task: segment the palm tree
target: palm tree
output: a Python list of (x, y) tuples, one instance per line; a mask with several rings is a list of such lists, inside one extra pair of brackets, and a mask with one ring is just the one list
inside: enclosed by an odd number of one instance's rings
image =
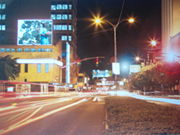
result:
[(13, 58), (9, 55), (1, 57), (0, 58), (0, 80), (8, 80), (13, 79), (13, 80), (19, 75), (20, 71), (20, 65), (16, 62), (17, 58)]

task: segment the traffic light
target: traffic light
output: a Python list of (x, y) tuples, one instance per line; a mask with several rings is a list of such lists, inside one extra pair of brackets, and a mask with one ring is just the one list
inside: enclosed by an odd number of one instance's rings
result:
[(97, 56), (96, 61), (96, 66), (100, 65), (99, 64), (99, 58)]
[(81, 64), (81, 60), (79, 58), (77, 61), (78, 66), (79, 65)]

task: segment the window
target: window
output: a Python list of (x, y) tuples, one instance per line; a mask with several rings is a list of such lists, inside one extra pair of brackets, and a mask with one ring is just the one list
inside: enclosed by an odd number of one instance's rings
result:
[(37, 64), (37, 72), (40, 73), (41, 71), (41, 64)]
[(6, 19), (6, 15), (4, 14), (0, 14), (0, 20), (5, 20)]
[(18, 52), (22, 52), (22, 48), (18, 48), (17, 51)]
[(62, 20), (68, 20), (68, 15), (66, 14), (62, 14)]
[(38, 48), (38, 52), (42, 52), (42, 49), (40, 48)]
[(56, 5), (51, 5), (51, 10), (56, 10)]
[(73, 15), (69, 14), (69, 20), (72, 20), (72, 16)]
[(51, 18), (52, 20), (56, 20), (56, 15), (55, 14), (51, 14)]
[(67, 41), (67, 36), (66, 35), (62, 35), (61, 38), (62, 41)]
[(68, 36), (68, 40), (71, 41), (72, 41), (72, 36)]
[(70, 30), (71, 32), (72, 28), (72, 25), (54, 25), (54, 30)]
[(61, 38), (62, 41), (72, 41), (72, 36), (62, 35)]
[(31, 52), (36, 52), (36, 50), (37, 49), (33, 48), (32, 47)]
[(25, 52), (29, 52), (32, 51), (28, 48), (25, 48), (24, 51)]
[(63, 10), (67, 10), (68, 9), (68, 5), (67, 4), (63, 4), (62, 8)]
[(0, 52), (5, 52), (5, 49), (4, 48), (0, 48)]
[(4, 10), (6, 8), (6, 4), (4, 3), (0, 3), (0, 9)]
[(4, 51), (9, 52), (11, 51), (10, 48), (5, 48), (7, 49)]
[(25, 70), (24, 70), (26, 74), (28, 71), (28, 64), (25, 64)]
[(48, 73), (49, 71), (49, 64), (45, 64), (45, 72)]
[(70, 10), (72, 9), (72, 5), (70, 3), (68, 6)]
[(5, 31), (6, 30), (6, 26), (4, 25), (0, 25), (0, 31)]
[(12, 47), (11, 52), (15, 52), (15, 49), (13, 48)]

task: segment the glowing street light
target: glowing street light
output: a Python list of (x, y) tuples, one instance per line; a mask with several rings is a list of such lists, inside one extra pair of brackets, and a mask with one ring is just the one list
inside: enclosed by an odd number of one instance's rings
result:
[(102, 16), (101, 18), (98, 14), (98, 16), (94, 16), (92, 20), (93, 20), (93, 25), (94, 23), (97, 27), (97, 25), (101, 25), (102, 23), (106, 23), (112, 26), (113, 27), (114, 35), (114, 56), (115, 60), (114, 60), (116, 64), (117, 60), (117, 28), (119, 25), (121, 23), (125, 21), (126, 21), (131, 24), (135, 23), (135, 18), (133, 17), (127, 18), (129, 19), (124, 20), (120, 21), (122, 20), (117, 20), (119, 21), (115, 24), (114, 24), (107, 20), (104, 20)]
[(134, 17), (130, 17), (129, 19), (128, 17), (128, 22), (131, 24), (135, 23), (135, 18)]
[(150, 45), (154, 47), (155, 46), (157, 45), (157, 41), (153, 39), (150, 41)]
[(135, 59), (136, 62), (139, 62), (140, 61), (140, 57), (138, 56), (136, 56)]

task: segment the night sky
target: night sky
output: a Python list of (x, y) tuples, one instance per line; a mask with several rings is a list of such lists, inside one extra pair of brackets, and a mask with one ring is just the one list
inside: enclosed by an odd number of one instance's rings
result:
[[(108, 25), (103, 25), (103, 29), (101, 28), (95, 29), (95, 27), (89, 25), (93, 22), (87, 19), (92, 18), (92, 14), (100, 13), (102, 16), (106, 16), (105, 18), (115, 24), (119, 16), (122, 4), (122, 0), (78, 0), (78, 21), (77, 25), (78, 25), (77, 31), (78, 41), (78, 54), (80, 58), (83, 58), (97, 56), (105, 56), (105, 59), (101, 59), (101, 61), (98, 67), (95, 64), (95, 60), (84, 62), (81, 65), (81, 71), (90, 74), (92, 71), (92, 69), (111, 69), (110, 60), (114, 53), (113, 34), (112, 27)], [(118, 59), (120, 61), (129, 61), (131, 64), (134, 56), (139, 55), (143, 57), (146, 49), (148, 45), (149, 38), (155, 38), (161, 41), (161, 0), (126, 0), (124, 10), (122, 15), (122, 19), (128, 18), (128, 17), (132, 16), (136, 17), (137, 22), (132, 25), (125, 23), (121, 23), (118, 28), (117, 33)]]

